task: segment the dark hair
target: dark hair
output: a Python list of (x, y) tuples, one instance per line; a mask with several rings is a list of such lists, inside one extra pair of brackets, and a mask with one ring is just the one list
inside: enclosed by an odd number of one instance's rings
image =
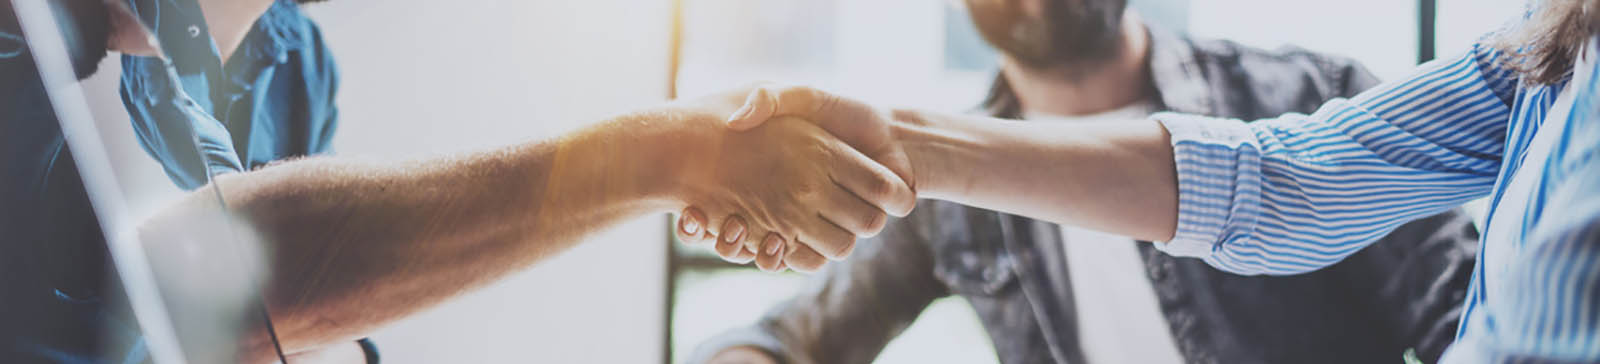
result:
[(1047, 67), (1068, 64), (1091, 64), (1114, 54), (1119, 50), (1123, 14), (1127, 4), (1126, 0), (1049, 0), (1041, 2), (1041, 14), (1029, 14), (1021, 4), (1015, 2), (967, 0), (967, 5), (974, 24), (984, 39), (1019, 63), (1032, 67)]
[[(50, 0), (48, 2), (66, 42), (69, 55), (76, 76), (80, 79), (86, 78), (96, 72), (99, 64), (108, 54), (107, 48), (110, 30), (108, 10), (102, 0)], [(22, 35), (19, 19), (10, 1), (0, 1), (0, 32)]]
[(1548, 84), (1560, 81), (1570, 75), (1575, 59), (1582, 48), (1591, 38), (1600, 33), (1600, 0), (1545, 0), (1536, 5), (1528, 19), (1493, 39), (1493, 45), (1511, 56), (1505, 58), (1504, 65), (1518, 71), (1523, 77), (1523, 81), (1528, 84)]

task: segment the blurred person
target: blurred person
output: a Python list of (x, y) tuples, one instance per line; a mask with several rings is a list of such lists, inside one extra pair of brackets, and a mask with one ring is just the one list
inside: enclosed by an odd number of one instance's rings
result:
[[(1405, 225), (1364, 251), (1322, 271), (1291, 277), (1234, 275), (1197, 260), (1173, 258), (1130, 238), (942, 201), (925, 201), (907, 218), (890, 222), (884, 233), (863, 243), (855, 255), (828, 270), (808, 288), (773, 309), (752, 326), (727, 332), (702, 344), (690, 362), (732, 363), (742, 356), (769, 363), (869, 363), (935, 299), (959, 294), (977, 311), (1002, 363), (1168, 363), (1191, 362), (1256, 363), (1354, 363), (1399, 362), (1410, 348), (1425, 362), (1434, 362), (1452, 339), (1473, 263), (1477, 234), (1469, 216), (1456, 209)], [(1099, 122), (1141, 118), (1161, 110), (1248, 119), (1311, 111), (1332, 98), (1351, 97), (1379, 81), (1353, 60), (1292, 48), (1267, 51), (1218, 40), (1195, 40), (1146, 24), (1120, 0), (1002, 2), (973, 0), (966, 2), (980, 33), (1002, 52), (1001, 69), (983, 106), (990, 116), (1041, 123)], [(682, 216), (697, 218), (705, 215), (691, 210)]]
[[(921, 196), (954, 201), (1151, 241), (1167, 254), (1197, 258), (1218, 269), (1245, 275), (1296, 275), (1323, 269), (1351, 257), (1403, 223), (1445, 211), (1473, 199), (1491, 196), (1490, 209), (1456, 335), (1440, 363), (1600, 363), (1600, 200), (1600, 81), (1600, 0), (1546, 0), (1533, 2), (1521, 20), (1485, 36), (1463, 53), (1422, 64), (1411, 76), (1382, 84), (1347, 99), (1331, 99), (1309, 115), (1292, 113), (1253, 122), (1170, 112), (1110, 122), (1056, 123), (1018, 122), (908, 110), (881, 111), (863, 103), (803, 87), (757, 89), (729, 124), (734, 130), (757, 125), (772, 116), (803, 116), (859, 147), (905, 152), (911, 162), (910, 182)], [(1050, 229), (1001, 229), (999, 235), (1048, 234)], [(1278, 335), (1300, 335), (1299, 316)], [(1001, 261), (992, 266), (999, 275), (1012, 267)], [(1224, 288), (1202, 287), (1211, 294), (1233, 294)], [(1372, 312), (1370, 317), (1382, 320), (1395, 312)], [(1250, 315), (1254, 306), (1229, 307)], [(1340, 350), (1337, 341), (1319, 342)]]
[[(897, 173), (905, 173), (902, 159), (880, 164), (808, 123), (795, 121), (761, 129), (767, 134), (732, 137), (723, 125), (747, 90), (625, 113), (561, 138), (420, 161), (380, 163), (313, 155), (327, 151), (336, 120), (337, 70), (318, 29), (290, 0), (47, 0), (59, 15), (77, 77), (88, 77), (109, 49), (124, 53), (122, 95), (142, 144), (180, 187), (197, 190), (143, 226), (145, 236), (171, 236), (215, 209), (218, 184), (227, 207), (252, 228), (269, 250), (270, 282), (263, 296), (285, 351), (297, 362), (319, 360), (338, 362), (376, 358), (371, 346), (341, 345), (372, 329), (481, 286), (571, 247), (596, 231), (645, 214), (676, 210), (689, 203), (771, 218), (757, 221), (784, 235), (806, 238), (794, 267), (814, 267), (848, 252), (857, 235), (870, 235), (882, 227), (886, 210), (903, 215), (916, 201)], [(148, 362), (135, 322), (111, 303), (118, 291), (107, 279), (105, 243), (9, 1), (5, 2), (0, 32), (0, 73), (22, 87), (8, 88), (3, 99), (4, 194), (7, 204), (0, 227), (5, 312), (0, 317), (0, 362)], [(273, 360), (266, 337), (250, 337), (240, 362)], [(768, 229), (719, 230), (728, 241), (767, 236)]]

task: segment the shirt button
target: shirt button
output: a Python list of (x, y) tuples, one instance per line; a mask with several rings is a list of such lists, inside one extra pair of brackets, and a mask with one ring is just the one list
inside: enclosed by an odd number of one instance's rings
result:
[(200, 28), (196, 25), (190, 25), (187, 29), (188, 34), (192, 38), (197, 38), (200, 34)]

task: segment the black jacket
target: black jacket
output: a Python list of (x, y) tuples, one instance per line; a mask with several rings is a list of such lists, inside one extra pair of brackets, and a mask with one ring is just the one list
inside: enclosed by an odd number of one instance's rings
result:
[[(691, 362), (699, 362), (723, 348), (742, 344), (760, 347), (789, 363), (868, 363), (933, 300), (954, 294), (966, 299), (980, 317), (1003, 363), (1082, 363), (1071, 288), (1058, 226), (1042, 221), (940, 201), (922, 201), (910, 216), (893, 222), (876, 238), (860, 243), (850, 259), (830, 266), (810, 288), (772, 310), (756, 325), (726, 333), (699, 347)], [(1191, 363), (1399, 363), (1409, 348), (1425, 361), (1433, 363), (1453, 339), (1460, 308), (1473, 267), (1478, 235), (1470, 219), (1458, 209), (1402, 226), (1382, 240), (1332, 267), (1297, 276), (1240, 276), (1216, 270), (1200, 260), (1167, 256), (1142, 243), (1139, 247), (1159, 303), (1180, 353)], [(1151, 28), (1151, 69), (1154, 89), (1164, 110), (1253, 120), (1292, 112), (1309, 113), (1331, 98), (1348, 97), (1377, 84), (1377, 79), (1354, 61), (1293, 48), (1265, 51), (1226, 41), (1195, 41)], [(984, 106), (991, 115), (1007, 118), (1020, 117), (1018, 101), (1003, 78), (998, 78)]]

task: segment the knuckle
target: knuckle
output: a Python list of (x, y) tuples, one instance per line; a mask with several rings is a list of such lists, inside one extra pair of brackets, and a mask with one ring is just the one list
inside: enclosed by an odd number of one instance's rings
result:
[(827, 257), (835, 260), (844, 258), (852, 252), (855, 245), (855, 241), (853, 237), (846, 239), (837, 239), (826, 247), (828, 253)]
[(807, 202), (812, 201), (816, 198), (817, 192), (817, 188), (810, 183), (797, 183), (788, 190), (789, 198), (794, 201)]
[(870, 235), (874, 235), (886, 225), (887, 221), (887, 214), (881, 211), (874, 210), (868, 214), (864, 220), (865, 224), (863, 226), (864, 232)]
[(894, 183), (885, 176), (875, 176), (868, 184), (866, 194), (868, 194), (867, 198), (877, 201), (882, 201), (893, 195), (895, 188)]

